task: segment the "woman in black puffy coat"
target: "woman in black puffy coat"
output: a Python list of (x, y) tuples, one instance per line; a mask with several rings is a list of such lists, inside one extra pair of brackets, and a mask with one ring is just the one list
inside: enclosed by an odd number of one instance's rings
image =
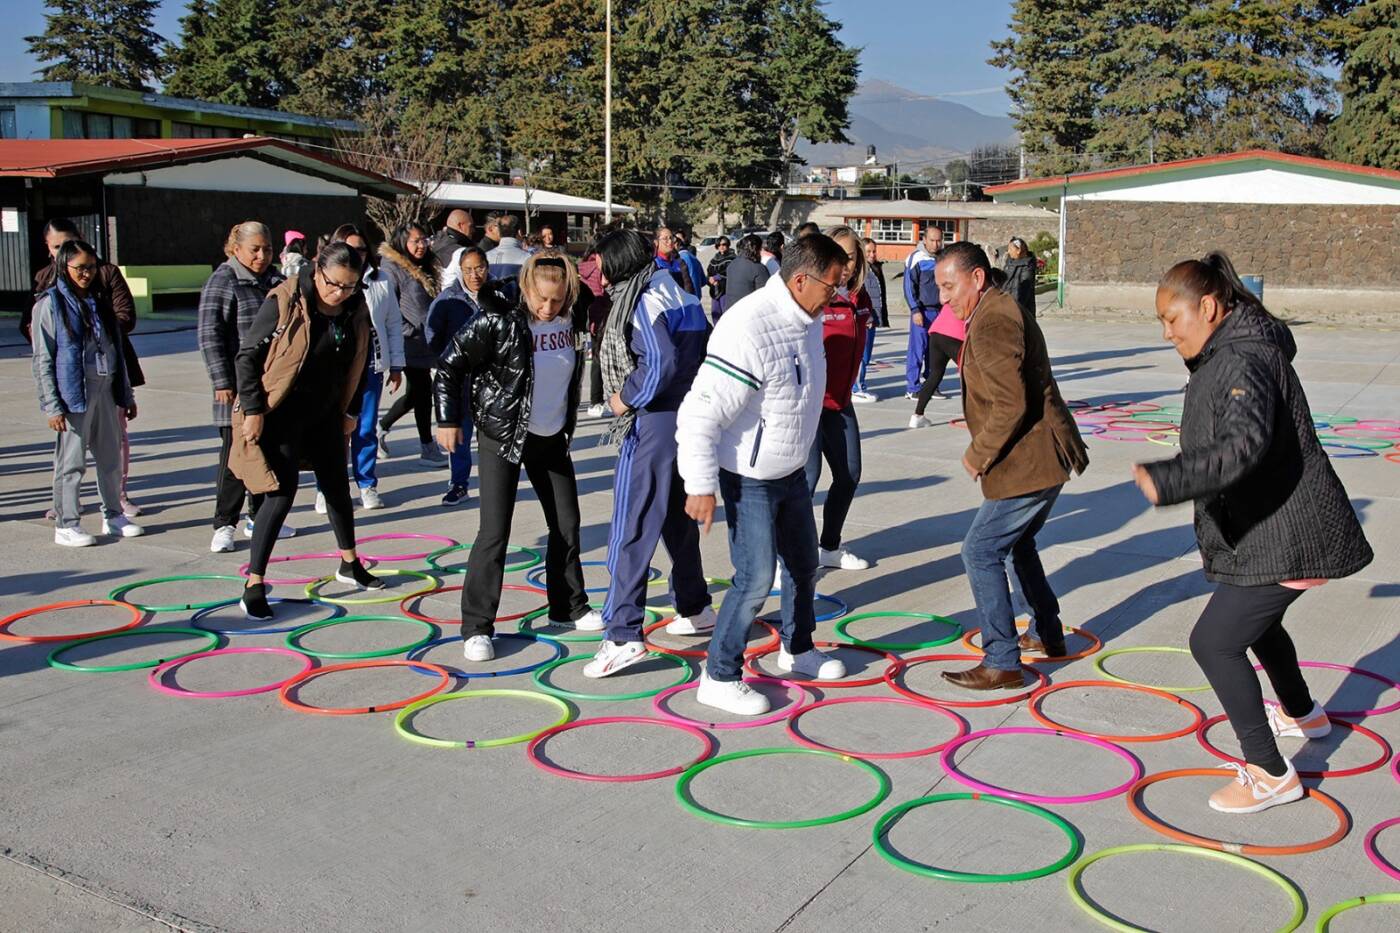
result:
[[(1246, 763), (1236, 766), (1237, 779), (1211, 796), (1210, 807), (1222, 812), (1250, 813), (1301, 798), (1304, 792), (1292, 763), (1280, 756), (1275, 737), (1317, 738), (1330, 732), (1330, 720), (1310, 694), (1282, 620), (1287, 609), (1306, 590), (1359, 571), (1374, 558), (1345, 491), (1318, 440), (1306, 396), (1291, 362), (1297, 349), (1288, 328), (1244, 288), (1227, 257), (1219, 252), (1173, 265), (1160, 282), (1155, 303), (1165, 339), (1175, 345), (1190, 372), (1181, 425), (1181, 453), (1172, 459), (1134, 466), (1135, 481), (1155, 506), (1195, 501), (1195, 528), (1207, 578), (1218, 585), (1189, 638), (1191, 651), (1218, 696), (1235, 731)], [(1281, 707), (1265, 707), (1259, 682), (1246, 652), (1252, 652), (1273, 685)]]

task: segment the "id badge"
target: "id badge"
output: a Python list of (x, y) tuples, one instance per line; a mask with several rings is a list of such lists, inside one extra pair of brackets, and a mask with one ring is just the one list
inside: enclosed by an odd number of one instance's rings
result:
[(106, 354), (100, 346), (96, 353), (96, 369), (98, 374), (102, 376), (110, 376), (110, 369)]

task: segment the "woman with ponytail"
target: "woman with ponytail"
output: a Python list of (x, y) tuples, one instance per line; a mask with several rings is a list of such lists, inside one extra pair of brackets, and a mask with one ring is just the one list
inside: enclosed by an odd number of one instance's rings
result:
[[(1245, 288), (1225, 254), (1214, 251), (1202, 259), (1178, 262), (1161, 278), (1155, 299), (1164, 339), (1175, 345), (1191, 375), (1185, 398), (1180, 437), (1181, 451), (1175, 458), (1133, 466), (1134, 479), (1147, 499), (1158, 507), (1193, 500), (1196, 532), (1207, 579), (1218, 585), (1189, 637), (1190, 649), (1219, 698), (1238, 739), (1246, 764), (1236, 767), (1237, 779), (1210, 796), (1210, 807), (1225, 813), (1254, 813), (1304, 796), (1295, 766), (1280, 754), (1275, 737), (1319, 738), (1330, 732), (1330, 720), (1308, 691), (1293, 644), (1281, 622), (1289, 606), (1306, 590), (1360, 571), (1374, 557), (1346, 493), (1317, 438), (1308, 402), (1292, 363), (1297, 348), (1289, 331)], [(1280, 705), (1265, 707), (1259, 682), (1247, 653), (1252, 652), (1272, 684)]]

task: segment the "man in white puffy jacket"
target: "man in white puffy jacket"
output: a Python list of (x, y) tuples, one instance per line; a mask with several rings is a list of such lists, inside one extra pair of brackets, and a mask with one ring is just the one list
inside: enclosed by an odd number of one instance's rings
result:
[(768, 699), (742, 682), (741, 666), (750, 626), (769, 594), (776, 557), (781, 557), (795, 584), (782, 592), (782, 644), (777, 665), (811, 679), (838, 679), (846, 674), (843, 663), (816, 650), (813, 644), (815, 577), (818, 564), (816, 527), (804, 467), (816, 433), (826, 384), (821, 315), (839, 284), (848, 257), (842, 247), (826, 236), (813, 234), (789, 245), (779, 275), (726, 311), (711, 336), (705, 360), (679, 410), (677, 425), (678, 468), (685, 484), (687, 514), (708, 529), (713, 520), (717, 493), (724, 498), (733, 572), (731, 589), (725, 593), (697, 693), (698, 702), (741, 715), (758, 715), (769, 710)]

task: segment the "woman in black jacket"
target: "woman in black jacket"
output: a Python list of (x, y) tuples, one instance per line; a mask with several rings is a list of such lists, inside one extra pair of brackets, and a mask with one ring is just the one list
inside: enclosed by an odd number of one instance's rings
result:
[(1009, 242), (1008, 257), (1004, 265), (1006, 280), (1003, 290), (1012, 297), (1034, 318), (1037, 310), (1035, 292), (1037, 269), (1037, 260), (1021, 237), (1013, 237)]
[(747, 234), (739, 240), (735, 248), (736, 256), (726, 269), (726, 293), (724, 305), (726, 310), (732, 308), (739, 300), (764, 286), (771, 275), (762, 263), (761, 258), (762, 241), (756, 234)]
[(429, 231), (414, 222), (396, 227), (389, 243), (381, 245), (382, 268), (394, 285), (403, 322), (402, 331), (405, 359), (406, 393), (398, 398), (380, 420), (380, 450), (386, 457), (390, 456), (387, 437), (391, 427), (411, 409), (414, 414), (420, 445), (420, 459), (429, 466), (446, 462), (447, 456), (432, 439), (432, 369), (436, 356), (429, 347), (425, 332), (427, 314), (432, 301), (439, 291), (439, 275), (434, 254), (429, 250)]
[(462, 444), (462, 385), (471, 379), (470, 402), (478, 436), (480, 496), (477, 537), (470, 552), (461, 598), (464, 657), (470, 662), (494, 658), (491, 636), (500, 598), (505, 558), (522, 465), (541, 503), (549, 531), (545, 562), (550, 623), (594, 632), (603, 629), (602, 616), (588, 606), (580, 560), (580, 518), (577, 483), (568, 448), (575, 428), (583, 355), (578, 351), (585, 323), (581, 314), (573, 313), (580, 283), (571, 261), (556, 249), (532, 255), (519, 272), (521, 302), (512, 305), (500, 292), (482, 288), (477, 297), (482, 311), (457, 332), (437, 363), (434, 385), (438, 443), (451, 450)]
[(727, 301), (727, 271), (734, 258), (729, 237), (720, 236), (716, 242), (716, 251), (709, 261), (706, 271), (709, 284), (709, 291), (712, 302), (712, 320), (718, 321), (726, 307)]
[[(1282, 626), (1283, 614), (1305, 589), (1358, 572), (1374, 557), (1345, 491), (1318, 440), (1306, 396), (1291, 364), (1296, 348), (1288, 329), (1246, 290), (1226, 256), (1216, 253), (1173, 265), (1160, 282), (1155, 303), (1165, 339), (1175, 345), (1190, 372), (1181, 425), (1181, 453), (1172, 459), (1134, 466), (1135, 480), (1150, 503), (1163, 506), (1194, 499), (1196, 532), (1207, 579), (1219, 584), (1189, 637), (1191, 651), (1218, 696), (1235, 731), (1246, 762), (1235, 781), (1211, 795), (1210, 806), (1221, 812), (1250, 813), (1301, 798), (1304, 792), (1293, 764), (1280, 756), (1275, 736), (1317, 738), (1330, 732), (1329, 718), (1308, 692), (1291, 639)], [(1267, 707), (1246, 651), (1252, 651), (1272, 683), (1282, 708)]]

